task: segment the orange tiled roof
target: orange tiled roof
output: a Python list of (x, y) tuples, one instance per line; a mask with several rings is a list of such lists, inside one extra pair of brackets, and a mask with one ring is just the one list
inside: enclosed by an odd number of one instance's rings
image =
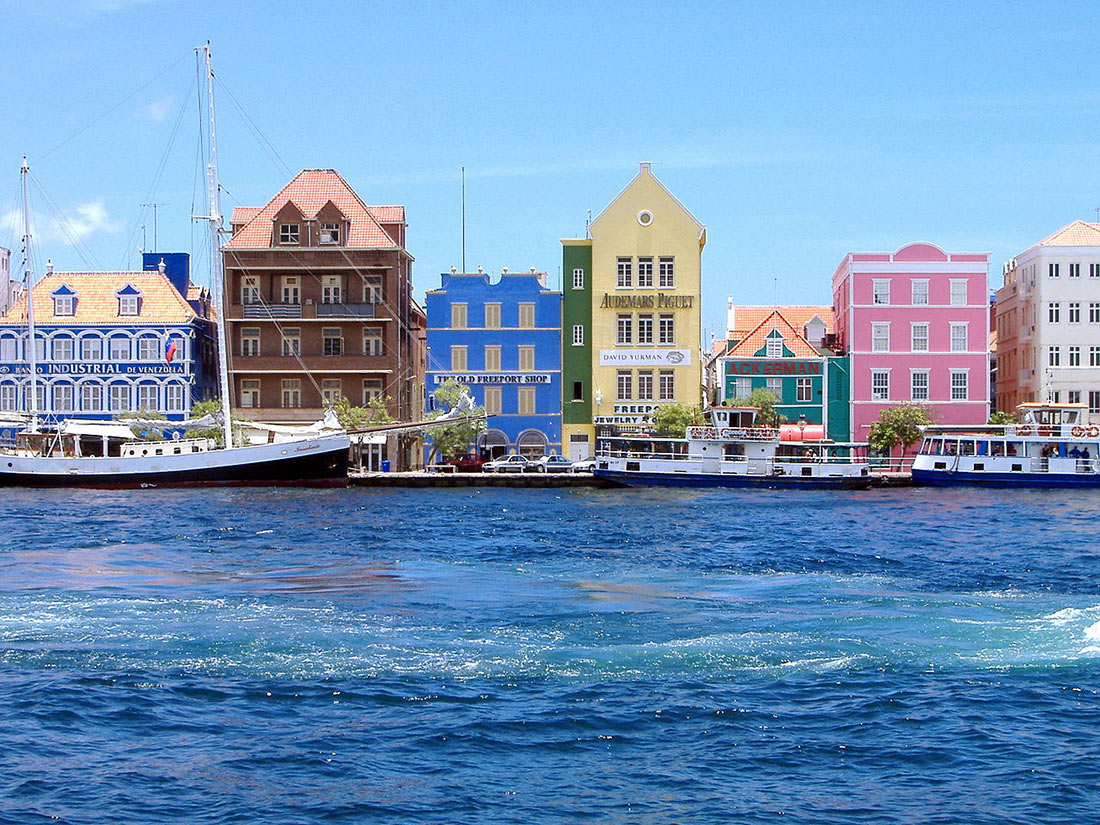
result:
[(796, 305), (776, 307), (772, 306), (734, 306), (736, 329), (727, 331), (728, 337), (732, 340), (741, 340), (777, 309), (781, 312), (785, 320), (801, 334), (806, 324), (816, 315), (825, 323), (827, 332), (835, 332), (835, 315), (831, 306)]
[(238, 206), (234, 208), (230, 221), (234, 225), (240, 225), (248, 222), (262, 210), (262, 207), (250, 207)]
[(729, 354), (733, 356), (752, 357), (766, 346), (767, 337), (773, 330), (777, 330), (783, 338), (785, 347), (794, 353), (794, 357), (812, 358), (821, 356), (819, 352), (806, 340), (801, 331), (792, 326), (778, 309), (774, 310), (731, 349)]
[(376, 220), (381, 223), (405, 223), (405, 207), (401, 205), (369, 206), (368, 204), (367, 209), (370, 215)]
[[(350, 248), (389, 249), (400, 248), (381, 226), (370, 210), (341, 176), (334, 170), (315, 169), (302, 171), (279, 192), (267, 205), (256, 211), (223, 247), (231, 249), (273, 247), (272, 219), (291, 201), (306, 219), (314, 218), (330, 201), (351, 222), (346, 246)], [(390, 210), (400, 209), (403, 216), (403, 207), (378, 207), (387, 218), (392, 214)], [(234, 218), (242, 208), (238, 207), (234, 212)]]
[(1039, 242), (1043, 246), (1100, 246), (1100, 223), (1088, 223), (1084, 221), (1077, 220)]
[[(34, 287), (34, 311), (36, 324), (92, 325), (175, 324), (190, 323), (197, 315), (172, 285), (166, 276), (155, 270), (126, 272), (53, 272), (43, 277)], [(141, 292), (138, 316), (118, 316), (119, 304), (116, 292), (130, 283)], [(74, 316), (55, 316), (52, 293), (64, 284), (77, 293)], [(25, 323), (27, 305), (25, 293), (2, 319), (6, 323)]]

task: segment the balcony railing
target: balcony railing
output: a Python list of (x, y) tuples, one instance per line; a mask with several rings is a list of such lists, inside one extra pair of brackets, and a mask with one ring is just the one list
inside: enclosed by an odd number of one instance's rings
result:
[(316, 305), (316, 316), (328, 318), (373, 318), (375, 314), (375, 304), (363, 303), (358, 304), (336, 303), (322, 303)]
[(243, 315), (244, 319), (293, 318), (302, 318), (301, 304), (270, 304), (250, 303), (243, 305)]

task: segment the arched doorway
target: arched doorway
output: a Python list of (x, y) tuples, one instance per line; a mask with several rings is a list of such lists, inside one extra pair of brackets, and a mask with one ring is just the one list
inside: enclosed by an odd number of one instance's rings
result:
[(479, 435), (477, 442), (478, 452), (483, 461), (491, 460), (507, 454), (509, 441), (507, 437), (502, 431), (495, 429), (490, 429)]
[(540, 431), (536, 430), (524, 430), (518, 437), (516, 442), (517, 446), (517, 452), (528, 458), (533, 459), (546, 454), (549, 441), (546, 435)]

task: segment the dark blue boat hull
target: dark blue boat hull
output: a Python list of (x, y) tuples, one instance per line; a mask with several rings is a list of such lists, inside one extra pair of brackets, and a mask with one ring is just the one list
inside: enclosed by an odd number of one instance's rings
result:
[(1100, 488), (1100, 474), (1084, 473), (1075, 475), (1028, 473), (959, 472), (953, 471), (912, 469), (912, 478), (915, 485), (945, 487), (954, 486), (985, 486), (1014, 488), (1031, 487), (1054, 488)]

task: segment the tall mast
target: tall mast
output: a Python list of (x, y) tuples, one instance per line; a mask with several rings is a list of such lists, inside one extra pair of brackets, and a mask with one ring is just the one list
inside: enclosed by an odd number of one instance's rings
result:
[(31, 418), (29, 431), (33, 433), (38, 432), (37, 361), (36, 328), (34, 319), (33, 286), (33, 275), (31, 263), (31, 241), (28, 187), (29, 167), (24, 155), (21, 170), (24, 227), (23, 248), (25, 266), (24, 271), (24, 287), (27, 300), (28, 337), (26, 356), (29, 364), (30, 376), (30, 397), (28, 405)]
[(217, 341), (218, 349), (220, 394), (224, 433), (224, 444), (228, 448), (233, 446), (230, 396), (228, 372), (227, 319), (222, 260), (220, 250), (220, 233), (222, 229), (222, 218), (220, 206), (220, 187), (218, 175), (214, 100), (210, 45), (209, 41), (201, 49), (204, 55), (207, 83), (210, 137), (210, 155), (207, 169), (209, 206), (207, 218), (210, 232), (211, 276), (217, 314)]

